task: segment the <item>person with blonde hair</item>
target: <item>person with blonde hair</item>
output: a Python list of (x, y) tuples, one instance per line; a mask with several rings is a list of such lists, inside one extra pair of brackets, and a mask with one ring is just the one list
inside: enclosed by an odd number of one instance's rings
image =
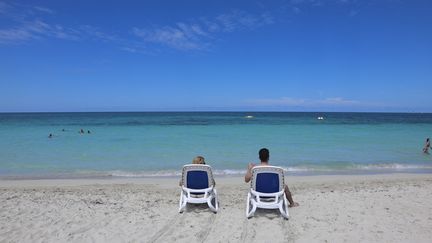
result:
[[(205, 162), (205, 158), (202, 156), (197, 156), (192, 160), (192, 164), (200, 164), (204, 165), (206, 164)], [(179, 185), (182, 186), (182, 180), (180, 180)], [(214, 182), (214, 178), (213, 181), (214, 185), (216, 185), (215, 180)]]
[(204, 157), (200, 156), (197, 156), (193, 159), (192, 164), (205, 164), (205, 160)]

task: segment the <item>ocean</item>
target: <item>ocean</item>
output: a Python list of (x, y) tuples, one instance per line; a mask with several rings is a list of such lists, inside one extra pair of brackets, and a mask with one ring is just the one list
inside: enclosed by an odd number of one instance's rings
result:
[[(270, 163), (285, 168), (288, 174), (299, 175), (330, 174), (397, 173), (401, 172), (432, 173), (432, 156), (421, 153), (426, 137), (432, 137), (432, 113), (340, 113), (318, 112), (115, 112), (111, 113), (99, 112), (89, 113), (0, 113), (0, 178), (55, 178), (177, 176), (181, 173), (181, 166), (190, 162), (197, 155), (204, 156), (207, 163), (212, 166), (216, 175), (230, 175), (243, 174), (249, 162), (258, 163), (258, 149), (265, 147), (270, 150)], [(82, 128), (86, 133), (78, 133)]]

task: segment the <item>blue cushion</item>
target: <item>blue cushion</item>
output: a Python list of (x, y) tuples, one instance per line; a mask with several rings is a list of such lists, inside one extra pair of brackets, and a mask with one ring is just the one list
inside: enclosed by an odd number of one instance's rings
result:
[(276, 173), (258, 173), (256, 177), (256, 190), (257, 192), (266, 193), (274, 193), (279, 192), (279, 175)]
[(194, 189), (205, 189), (209, 187), (208, 182), (208, 175), (206, 171), (190, 171), (188, 172), (187, 173), (187, 188)]

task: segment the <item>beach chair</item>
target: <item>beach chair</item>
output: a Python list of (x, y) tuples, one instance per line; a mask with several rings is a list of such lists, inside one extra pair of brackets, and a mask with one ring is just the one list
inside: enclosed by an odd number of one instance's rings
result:
[(256, 166), (252, 168), (252, 172), (251, 187), (248, 193), (247, 198), (246, 215), (248, 219), (253, 216), (257, 208), (272, 209), (279, 209), (280, 212), (285, 219), (288, 219), (289, 215), (288, 208), (288, 203), (285, 195), (284, 188), (284, 173), (282, 168), (273, 166)]
[(182, 185), (179, 206), (179, 213), (182, 213), (186, 207), (187, 203), (199, 204), (203, 203), (207, 203), (211, 211), (217, 214), (218, 208), (217, 190), (213, 187), (215, 186), (213, 177), (211, 167), (207, 165), (190, 164), (183, 167), (182, 174)]

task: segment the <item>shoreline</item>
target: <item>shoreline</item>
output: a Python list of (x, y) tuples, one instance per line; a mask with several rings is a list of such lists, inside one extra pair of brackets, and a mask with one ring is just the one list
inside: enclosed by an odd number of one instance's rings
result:
[[(5, 188), (18, 186), (21, 187), (44, 186), (48, 187), (53, 186), (70, 186), (93, 185), (107, 185), (128, 184), (145, 185), (150, 184), (166, 186), (173, 185), (173, 187), (178, 188), (178, 181), (182, 178), (179, 176), (158, 176), (153, 177), (131, 177), (127, 178), (121, 177), (91, 178), (52, 178), (30, 179), (0, 179), (0, 188)], [(385, 180), (390, 181), (394, 180), (417, 179), (432, 179), (432, 173), (384, 173), (380, 174), (336, 174), (314, 175), (285, 175), (285, 184), (297, 184), (302, 182), (319, 183), (331, 183), (339, 181), (350, 181), (352, 182), (365, 180), (370, 181)], [(250, 184), (243, 181), (244, 176), (236, 175), (225, 175), (223, 176), (215, 176), (215, 180), (218, 182), (216, 186), (220, 186), (223, 182), (230, 186), (238, 183), (245, 184)]]
[[(169, 173), (165, 171), (164, 173), (156, 172), (153, 174), (150, 172), (132, 174), (134, 173), (127, 173), (124, 175), (119, 175), (111, 173), (96, 172), (94, 173), (60, 173), (30, 174), (24, 174), (0, 175), (0, 181), (8, 181), (43, 180), (111, 180), (134, 179), (172, 179), (181, 177), (181, 170)], [(379, 175), (406, 174), (432, 174), (432, 168), (430, 169), (402, 169), (360, 170), (348, 170), (316, 171), (285, 171), (285, 177), (304, 177), (327, 176), (356, 176)], [(219, 178), (242, 177), (246, 171), (238, 170), (229, 170), (229, 173), (218, 173), (222, 170), (213, 170), (213, 174), (215, 178)]]

